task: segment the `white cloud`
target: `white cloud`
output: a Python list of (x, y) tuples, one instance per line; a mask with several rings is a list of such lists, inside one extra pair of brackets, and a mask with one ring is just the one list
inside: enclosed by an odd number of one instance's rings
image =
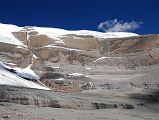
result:
[(119, 21), (116, 19), (112, 20), (108, 20), (99, 24), (98, 27), (98, 29), (104, 30), (106, 32), (121, 32), (132, 31), (138, 28), (139, 28), (142, 23), (143, 22), (134, 22), (136, 21), (127, 22)]

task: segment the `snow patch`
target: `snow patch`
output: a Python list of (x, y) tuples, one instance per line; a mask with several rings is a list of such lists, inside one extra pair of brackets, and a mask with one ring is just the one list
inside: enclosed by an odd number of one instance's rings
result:
[(59, 48), (66, 49), (72, 51), (82, 51), (82, 50), (71, 48), (64, 47), (52, 45), (46, 45), (48, 46), (43, 46), (46, 47)]
[(34, 54), (33, 53), (33, 58), (37, 59), (38, 57)]
[(89, 76), (79, 73), (72, 73), (67, 75), (72, 76), (84, 76), (88, 78), (92, 78), (93, 80), (93, 77)]
[(88, 67), (85, 69), (89, 70), (92, 68)]
[(97, 62), (97, 61), (109, 58), (110, 57), (101, 57), (96, 60), (92, 62)]
[(12, 33), (13, 32), (17, 32), (21, 30), (23, 28), (19, 27), (16, 27), (18, 26), (5, 24), (0, 23), (0, 42), (2, 42), (11, 44), (20, 45), (24, 45), (17, 39), (16, 39)]
[(56, 66), (51, 67), (57, 69), (60, 67)]
[(57, 80), (64, 80), (64, 78), (57, 78), (59, 79), (54, 79)]
[(71, 31), (62, 29), (54, 28), (38, 27), (34, 27), (32, 28), (40, 34), (43, 34), (49, 36), (51, 38), (63, 41), (59, 38), (65, 35), (73, 34), (78, 35), (87, 36), (87, 35), (96, 37), (97, 38), (116, 38), (127, 37), (134, 36), (138, 36), (138, 34), (126, 32), (114, 32), (104, 33), (95, 31), (87, 30), (83, 30)]
[(39, 80), (40, 79), (39, 76), (36, 75), (32, 69), (31, 71), (31, 65), (27, 66), (29, 67), (23, 68), (25, 69), (15, 67), (14, 70), (16, 70), (16, 73), (20, 76), (24, 78), (30, 79), (33, 80)]
[(120, 57), (101, 57), (92, 62), (95, 62), (106, 59), (118, 58), (122, 58)]
[(17, 64), (11, 63), (5, 63), (6, 65), (10, 65), (15, 66)]
[[(1, 62), (0, 63), (0, 85), (6, 85), (15, 86), (24, 87), (33, 88), (37, 89), (50, 90), (50, 89), (44, 86), (39, 85), (39, 84), (32, 81), (29, 81), (24, 79), (20, 77), (15, 73), (9, 71), (9, 69), (12, 70), (12, 68), (6, 65)], [(29, 69), (31, 68), (28, 68), (25, 70)]]

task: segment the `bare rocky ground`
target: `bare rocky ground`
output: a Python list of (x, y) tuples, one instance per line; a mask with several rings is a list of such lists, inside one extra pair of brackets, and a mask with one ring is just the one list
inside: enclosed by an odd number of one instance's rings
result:
[(45, 107), (29, 106), (31, 105), (24, 106), (16, 104), (5, 104), (1, 103), (0, 110), (0, 120), (65, 120), (63, 119), (68, 120), (158, 120), (159, 114), (158, 116), (158, 112), (154, 111), (152, 111), (145, 109), (136, 110), (136, 109), (127, 110), (121, 109), (109, 109), (91, 110), (83, 110), (65, 109), (55, 108)]
[[(91, 72), (88, 74), (95, 79), (88, 79), (87, 82), (91, 82), (93, 85), (93, 87), (88, 84), (86, 88), (82, 88), (78, 91), (60, 91), (60, 89), (49, 91), (39, 90), (26, 88), (22, 88), (10, 86), (0, 86), (0, 120), (65, 120), (126, 120), (159, 120), (159, 89), (158, 72), (159, 66), (152, 66), (148, 69), (141, 70), (135, 71), (137, 70), (123, 70), (119, 69), (113, 70), (105, 70), (103, 75), (91, 75)], [(75, 81), (71, 79), (67, 81)], [(80, 82), (81, 80), (76, 79)], [(96, 70), (98, 71), (98, 67)]]

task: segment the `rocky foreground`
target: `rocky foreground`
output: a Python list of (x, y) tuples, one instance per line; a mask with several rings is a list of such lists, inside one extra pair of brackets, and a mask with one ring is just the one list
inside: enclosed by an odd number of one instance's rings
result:
[[(10, 120), (64, 120), (62, 119), (71, 120), (99, 120), (103, 119), (116, 120), (126, 120), (130, 119), (135, 120), (158, 120), (159, 116), (159, 95), (158, 91), (159, 85), (157, 81), (153, 82), (151, 79), (151, 83), (149, 80), (149, 84), (145, 82), (145, 83), (134, 81), (136, 82), (126, 82), (122, 81), (122, 82), (108, 83), (103, 85), (101, 90), (83, 90), (80, 92), (68, 92), (48, 91), (33, 89), (16, 87), (6, 86), (0, 86), (0, 119), (5, 120), (9, 119)], [(137, 74), (140, 75), (142, 74)]]
[[(0, 61), (11, 67), (27, 68), (30, 64), (32, 70), (40, 77), (40, 80), (35, 82), (48, 88), (51, 90), (41, 90), (29, 88), (21, 86), (16, 86), (0, 85), (0, 120), (70, 120), (147, 120), (159, 120), (159, 50), (159, 35), (146, 35), (140, 36), (136, 35), (120, 37), (114, 34), (101, 34), (94, 32), (87, 31), (73, 32), (68, 32), (61, 30), (51, 29), (32, 27), (24, 27), (22, 28), (13, 26), (17, 29), (10, 32), (11, 37), (7, 36), (0, 30)], [(53, 37), (52, 35), (56, 31), (57, 32)], [(60, 36), (58, 32), (63, 32)], [(17, 42), (10, 43), (14, 40)], [(4, 76), (0, 72), (0, 76)]]
[[(159, 83), (157, 79), (152, 79), (158, 76), (159, 66), (154, 66), (153, 68), (149, 68), (149, 70), (137, 71), (116, 71), (116, 73), (110, 73), (110, 71), (105, 75), (94, 75), (94, 77), (99, 77), (98, 81), (95, 79), (91, 80), (91, 83), (93, 83), (93, 87), (89, 84), (85, 84), (77, 90), (73, 90), (71, 84), (67, 84), (64, 79), (64, 81), (58, 82), (54, 81), (57, 87), (55, 87), (50, 91), (40, 90), (21, 87), (17, 87), (1, 85), (0, 88), (0, 119), (5, 120), (9, 119), (10, 120), (64, 120), (62, 119), (71, 120), (99, 120), (103, 119), (114, 120), (126, 120), (130, 119), (135, 120), (158, 120), (159, 116)], [(65, 86), (69, 89), (64, 89)], [(68, 80), (70, 82), (74, 80)]]

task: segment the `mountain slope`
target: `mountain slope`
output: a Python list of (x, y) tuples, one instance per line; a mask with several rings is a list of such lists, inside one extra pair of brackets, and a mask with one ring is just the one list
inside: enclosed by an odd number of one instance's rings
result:
[[(17, 67), (16, 69), (20, 71), (16, 74), (18, 75), (22, 75), (23, 78), (27, 75), (23, 73), (25, 69), (24, 68), (28, 68), (31, 65), (34, 70), (35, 68), (37, 72), (39, 76), (43, 75), (39, 74), (39, 70), (44, 70), (45, 64), (46, 61), (51, 62), (61, 61), (63, 63), (70, 63), (72, 60), (78, 63), (80, 63), (84, 64), (83, 62), (83, 58), (81, 55), (89, 49), (95, 49), (100, 47), (98, 42), (98, 38), (99, 40), (107, 38), (117, 38), (133, 36), (138, 36), (137, 34), (131, 33), (118, 32), (112, 33), (103, 33), (92, 31), (85, 30), (75, 31), (71, 31), (55, 28), (33, 27), (29, 26), (23, 27), (19, 27), (14, 25), (0, 24), (0, 37), (0, 47), (1, 45), (0, 51), (1, 61), (7, 63), (11, 63), (11, 66)], [(69, 57), (73, 57), (72, 55), (70, 56), (70, 52), (75, 52), (73, 51), (77, 52), (77, 56), (75, 55), (77, 59), (75, 60)], [(49, 54), (53, 54), (54, 57), (51, 57), (52, 61), (48, 60), (48, 56), (53, 56)], [(3, 73), (7, 72), (6, 74), (9, 74), (8, 71), (4, 71), (4, 69), (0, 68)], [(95, 47), (93, 47), (95, 43), (96, 44)], [(22, 69), (23, 67), (23, 71), (21, 71), (21, 67)], [(27, 86), (25, 85), (20, 85), (23, 86)], [(63, 54), (67, 54), (66, 56)], [(8, 77), (7, 80), (9, 80)], [(1, 82), (4, 83), (4, 81)], [(58, 50), (58, 55), (57, 53)]]
[[(108, 70), (114, 72), (117, 70), (135, 70), (142, 70), (146, 68), (154, 65), (158, 65), (158, 59), (159, 61), (158, 52), (158, 46), (159, 42), (158, 35), (146, 35), (140, 36), (136, 34), (132, 33), (117, 32), (109, 33), (103, 33), (92, 31), (85, 30), (75, 31), (70, 31), (61, 29), (53, 28), (35, 27), (33, 26), (19, 27), (11, 25), (0, 24), (0, 27), (5, 29), (0, 29), (0, 37), (1, 35), (0, 44), (0, 60), (4, 63), (11, 63), (11, 67), (16, 67), (24, 69), (31, 65), (31, 69), (39, 76), (41, 81), (45, 84), (49, 85), (53, 84), (53, 88), (55, 83), (50, 83), (50, 80), (62, 80), (64, 81), (68, 79), (71, 80), (77, 79), (78, 80), (82, 80), (82, 82), (74, 84), (73, 88), (81, 89), (78, 84), (88, 83), (88, 87), (93, 78), (95, 77), (95, 79), (102, 79), (94, 76), (94, 75), (107, 74)], [(78, 74), (82, 76), (70, 76), (70, 75)], [(46, 82), (49, 81), (49, 83)]]
[[(0, 105), (2, 108), (0, 114), (0, 118), (15, 119), (38, 119), (36, 115), (40, 115), (39, 119), (72, 119), (93, 119), (95, 120), (108, 119), (112, 120), (117, 119), (125, 120), (129, 119), (138, 120), (143, 120), (148, 119), (158, 120), (159, 93), (159, 35), (137, 35), (133, 33), (101, 33), (93, 31), (88, 31), (84, 30), (80, 31), (71, 31), (54, 28), (43, 28), (30, 26), (24, 27), (19, 27), (11, 25), (4, 25), (4, 30), (1, 23), (0, 36), (0, 86)], [(72, 112), (77, 114), (72, 118)], [(18, 108), (15, 114), (14, 108)], [(4, 116), (8, 112), (8, 117)], [(11, 116), (9, 112), (13, 113)], [(22, 111), (26, 111), (23, 114)]]

